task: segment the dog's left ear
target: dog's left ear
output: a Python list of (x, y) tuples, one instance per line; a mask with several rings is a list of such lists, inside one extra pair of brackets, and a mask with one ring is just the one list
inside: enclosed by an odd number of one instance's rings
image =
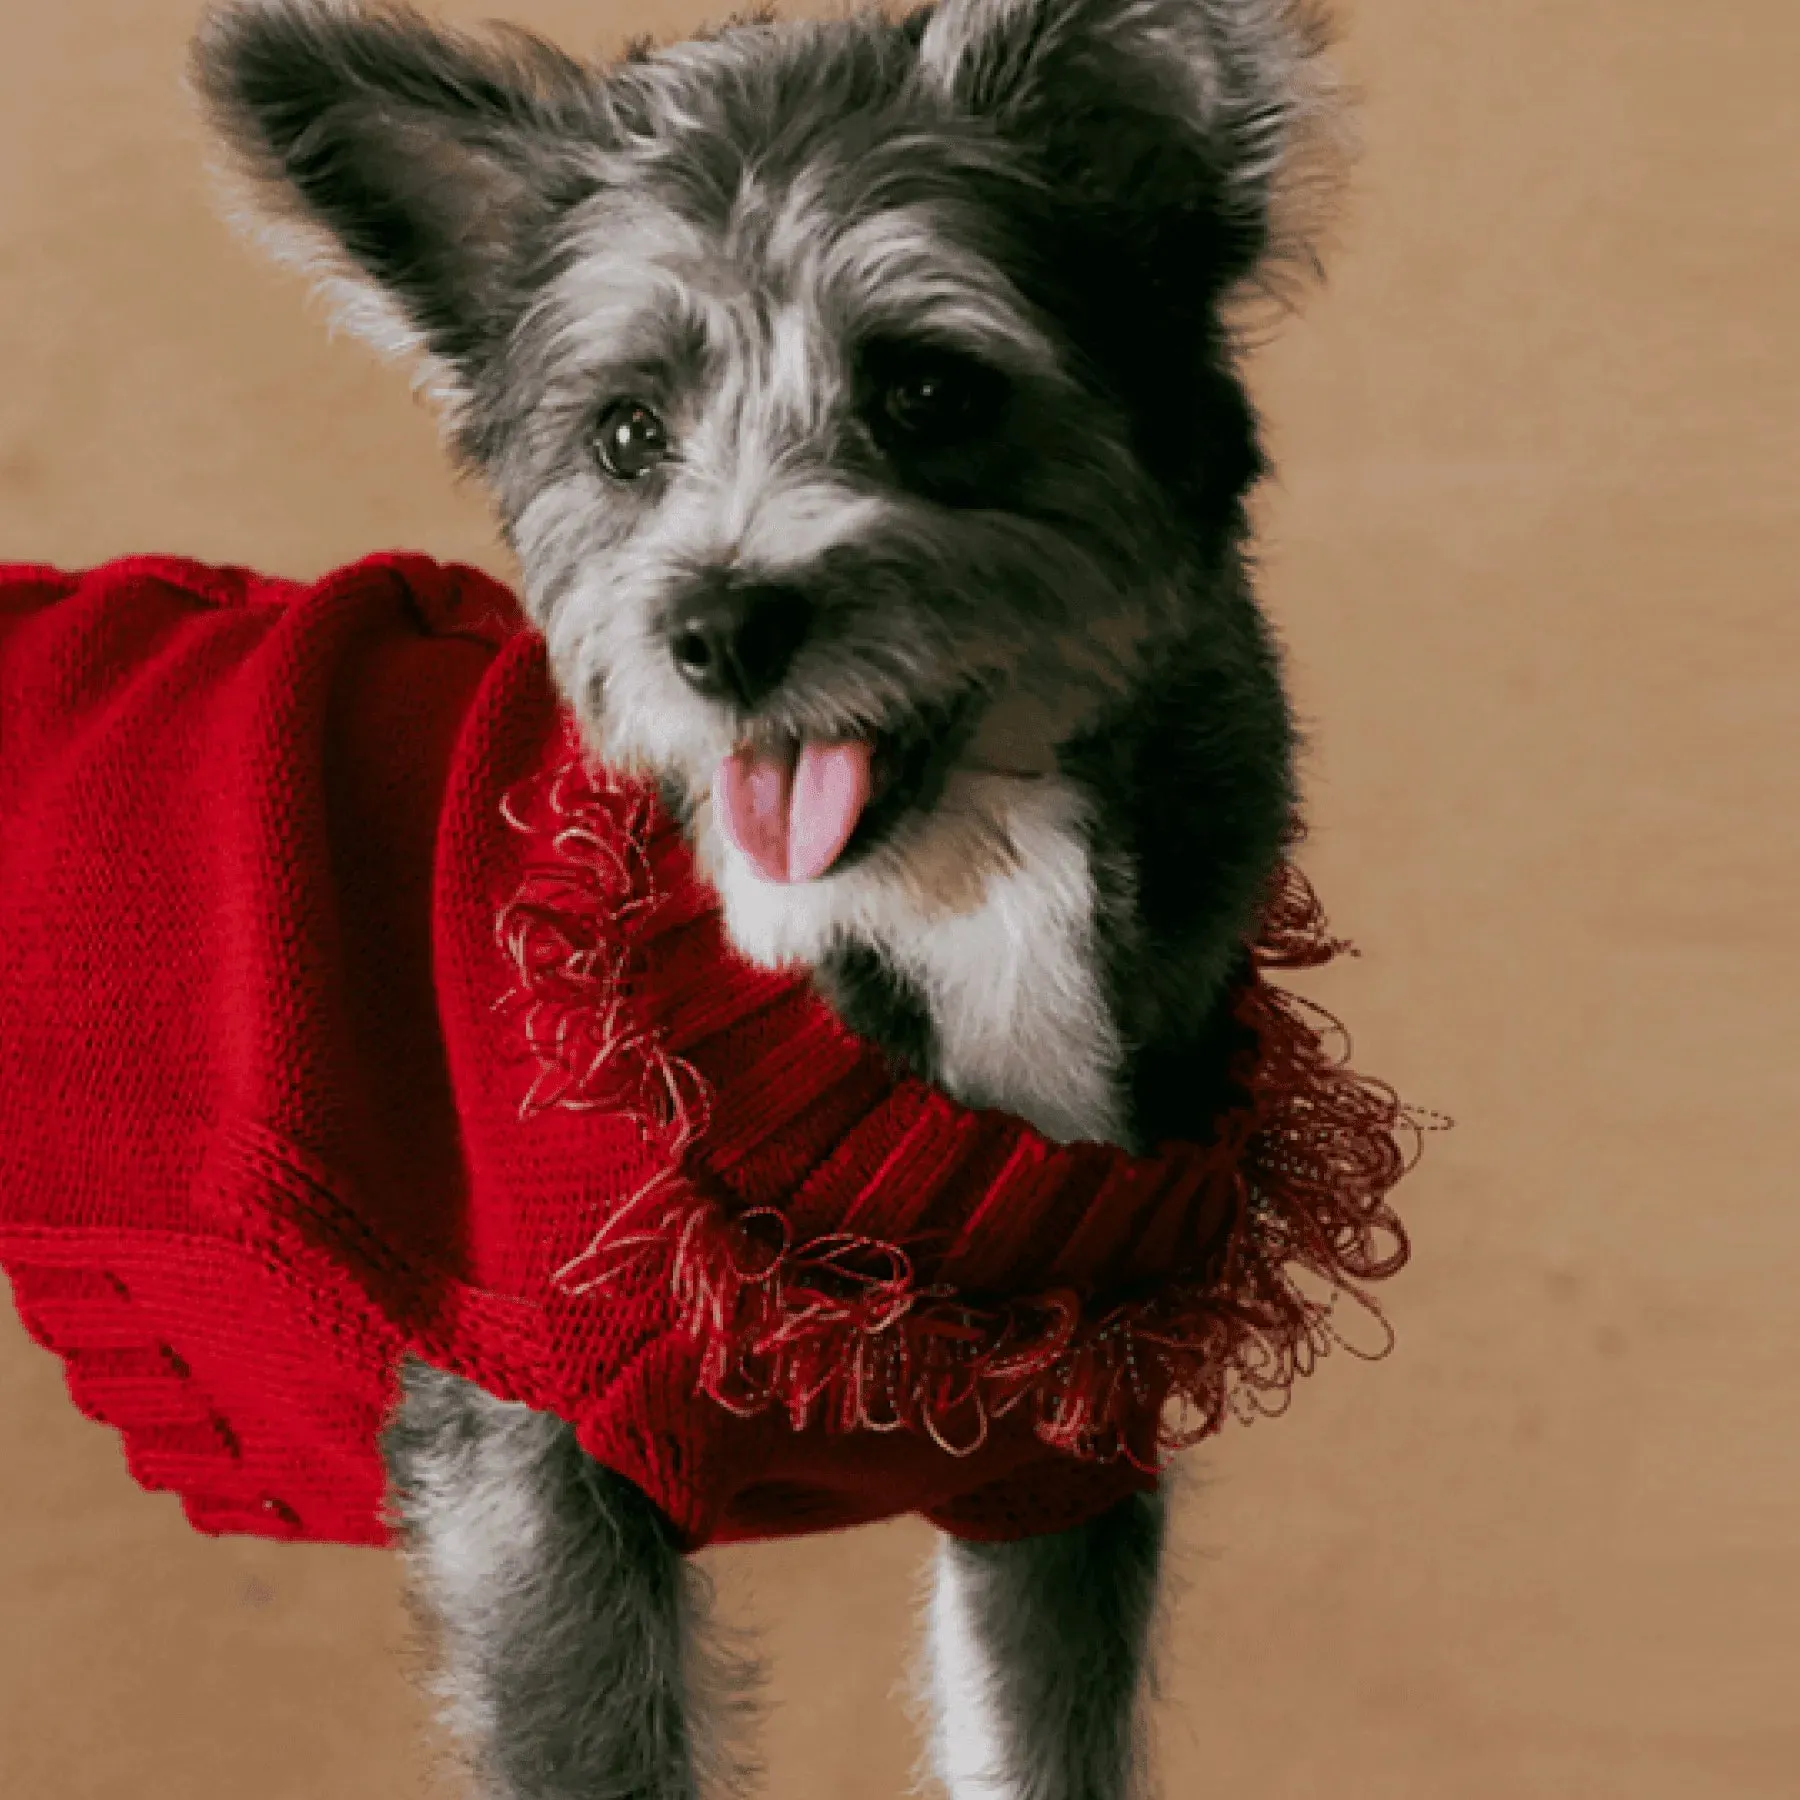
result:
[(914, 22), (921, 79), (961, 109), (983, 116), (1035, 151), (1058, 199), (1080, 212), (1109, 215), (1165, 242), (1186, 220), (1199, 224), (1208, 244), (1203, 268), (1190, 260), (1188, 276), (1205, 275), (1214, 295), (1256, 270), (1272, 252), (1310, 254), (1288, 226), (1310, 230), (1309, 209), (1285, 205), (1292, 193), (1336, 159), (1316, 156), (1319, 143), (1339, 136), (1334, 85), (1321, 57), (1329, 33), (1313, 0), (941, 0), (929, 16)]
[(352, 0), (217, 0), (204, 17), (191, 52), (191, 85), (253, 191), (253, 208), (277, 254), (323, 277), (345, 323), (386, 351), (423, 353), (440, 395), (454, 403), (517, 314), (535, 233), (581, 186), (583, 149), (599, 139), (601, 116), (590, 72), (525, 32), (474, 38), (451, 32), (401, 4), (363, 6)]

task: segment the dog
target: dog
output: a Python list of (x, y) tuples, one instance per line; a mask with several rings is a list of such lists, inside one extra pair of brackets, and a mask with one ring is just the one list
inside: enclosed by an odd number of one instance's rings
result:
[[(1224, 1095), (1223, 1004), (1294, 804), (1298, 740), (1275, 639), (1250, 590), (1246, 498), (1265, 467), (1240, 376), (1234, 308), (1309, 255), (1292, 207), (1334, 115), (1320, 18), (1294, 0), (943, 0), (921, 12), (782, 24), (764, 16), (595, 67), (514, 29), (473, 37), (354, 0), (223, 0), (198, 29), (191, 78), (280, 253), (306, 264), (374, 344), (416, 359), (457, 454), (492, 490), (558, 690), (605, 761), (654, 780), (720, 897), (729, 939), (756, 963), (803, 966), (843, 1023), (964, 1103), (1016, 1113), (1053, 1138), (1140, 1146), (1203, 1132)], [(726, 1726), (752, 1698), (751, 1676), (708, 1637), (706, 1588), (642, 1493), (579, 1451), (568, 1427), (410, 1359), (383, 1448), (412, 1581), (444, 1644), (439, 1690), (489, 1800), (683, 1800), (731, 1764)], [(926, 1632), (933, 1763), (954, 1800), (1123, 1800), (1145, 1777), (1144, 1706), (1167, 1518), (1160, 1490), (1074, 1530), (999, 1544), (940, 1542)]]

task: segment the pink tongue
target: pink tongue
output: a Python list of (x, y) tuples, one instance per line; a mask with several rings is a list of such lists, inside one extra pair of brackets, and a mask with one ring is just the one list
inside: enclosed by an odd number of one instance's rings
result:
[(726, 757), (715, 774), (713, 801), (729, 838), (767, 880), (786, 883), (812, 880), (830, 868), (849, 838), (870, 797), (872, 744), (855, 740), (833, 744), (802, 743), (797, 755), (739, 750)]

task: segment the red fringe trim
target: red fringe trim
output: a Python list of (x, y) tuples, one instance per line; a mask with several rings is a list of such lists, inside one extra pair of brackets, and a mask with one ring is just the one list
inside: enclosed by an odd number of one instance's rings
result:
[[(1265, 982), (1262, 969), (1318, 966), (1353, 947), (1331, 937), (1308, 882), (1285, 858), (1273, 879), (1235, 1010), (1258, 1044), (1233, 1071), (1250, 1102), (1224, 1117), (1206, 1160), (1204, 1198), (1218, 1200), (1225, 1226), (1191, 1266), (1113, 1297), (1064, 1286), (1002, 1301), (962, 1298), (950, 1284), (924, 1280), (906, 1246), (852, 1233), (794, 1242), (787, 1218), (772, 1207), (732, 1212), (696, 1184), (687, 1153), (706, 1131), (706, 1083), (631, 1012), (632, 975), (661, 921), (715, 905), (695, 874), (659, 894), (648, 853), (657, 815), (648, 792), (587, 765), (572, 724), (564, 763), (514, 790), (540, 789), (548, 823), (519, 818), (508, 795), (502, 812), (518, 831), (547, 834), (557, 860), (530, 870), (495, 925), (520, 981), (496, 1006), (525, 1005), (525, 1038), (540, 1068), (520, 1116), (554, 1106), (631, 1115), (664, 1166), (554, 1279), (581, 1293), (648, 1265), (663, 1265), (683, 1328), (702, 1349), (701, 1389), (742, 1417), (782, 1406), (796, 1431), (822, 1419), (830, 1430), (921, 1431), (954, 1456), (979, 1450), (993, 1422), (1026, 1407), (1038, 1438), (1073, 1456), (1160, 1469), (1168, 1455), (1217, 1431), (1229, 1411), (1246, 1420), (1284, 1411), (1292, 1383), (1335, 1343), (1368, 1360), (1387, 1354), (1393, 1333), (1361, 1284), (1391, 1276), (1407, 1261), (1408, 1241), (1385, 1196), (1418, 1158), (1422, 1132), (1449, 1122), (1403, 1104), (1389, 1085), (1348, 1069), (1349, 1038), (1329, 1012)], [(1336, 1318), (1346, 1300), (1378, 1331), (1373, 1348), (1351, 1343)], [(1308, 1015), (1342, 1042), (1335, 1054)]]

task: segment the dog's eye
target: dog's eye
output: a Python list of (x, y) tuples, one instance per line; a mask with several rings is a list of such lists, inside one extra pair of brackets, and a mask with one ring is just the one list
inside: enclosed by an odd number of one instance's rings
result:
[(941, 441), (958, 437), (975, 425), (981, 409), (977, 384), (960, 371), (947, 365), (922, 367), (889, 384), (883, 398), (884, 411), (892, 424), (911, 437)]
[(966, 441), (992, 425), (1005, 391), (1005, 379), (999, 372), (953, 353), (881, 344), (869, 347), (865, 367), (875, 389), (876, 416), (873, 422), (879, 435), (924, 449), (946, 447)]
[(924, 370), (896, 382), (889, 387), (885, 396), (886, 411), (893, 422), (907, 430), (926, 430), (945, 424), (967, 409), (969, 397), (966, 387), (958, 383), (954, 375), (945, 370)]
[(667, 432), (658, 416), (640, 401), (628, 398), (612, 402), (599, 417), (595, 450), (603, 470), (619, 481), (636, 481), (669, 456)]

